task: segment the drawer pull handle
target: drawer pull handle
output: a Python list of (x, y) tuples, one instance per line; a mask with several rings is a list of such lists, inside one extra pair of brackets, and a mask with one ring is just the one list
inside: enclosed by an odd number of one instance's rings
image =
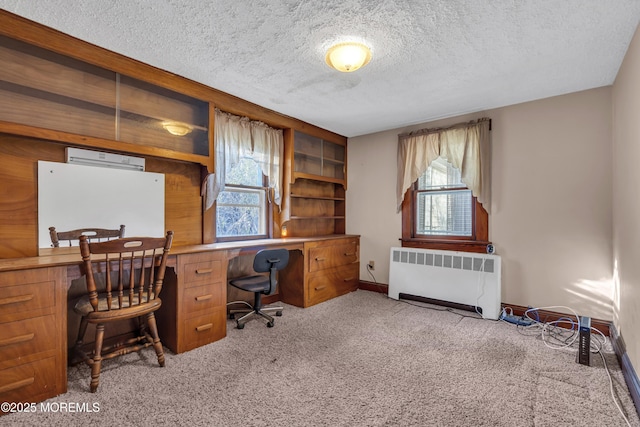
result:
[(354, 253), (344, 253), (344, 256), (353, 256), (355, 255), (355, 251)]
[(325, 261), (325, 258), (316, 257), (315, 260), (316, 261), (318, 262)]
[(196, 269), (196, 274), (210, 274), (212, 271), (212, 269), (210, 268), (206, 269)]
[(4, 386), (0, 387), (0, 394), (21, 388), (29, 385), (35, 382), (35, 378), (33, 377), (30, 378), (27, 378), (23, 380), (17, 381), (13, 383), (8, 384)]
[(24, 295), (6, 298), (0, 299), (0, 305), (6, 305), (26, 302), (32, 300), (34, 297), (33, 293), (28, 295)]
[(344, 282), (348, 282), (354, 280), (354, 277), (351, 277), (343, 279)]
[(195, 299), (197, 302), (204, 301), (211, 299), (213, 297), (212, 294), (206, 294), (208, 295), (204, 295), (195, 297)]
[(213, 325), (211, 324), (213, 323), (210, 323), (196, 327), (196, 331), (198, 332), (202, 332), (211, 329)]
[(21, 343), (32, 340), (36, 334), (32, 333), (26, 335), (16, 336), (11, 338), (5, 339), (0, 341), (0, 347)]
[(322, 285), (324, 286), (319, 286), (314, 288), (316, 291), (320, 291), (325, 289), (326, 287), (326, 285)]

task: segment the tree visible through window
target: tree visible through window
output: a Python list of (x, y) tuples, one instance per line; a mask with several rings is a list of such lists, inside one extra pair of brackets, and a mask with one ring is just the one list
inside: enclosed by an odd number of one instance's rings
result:
[(268, 206), (267, 189), (264, 183), (264, 176), (259, 166), (253, 159), (243, 158), (226, 176), (225, 190), (220, 193), (217, 199), (216, 222), (216, 232), (217, 238), (252, 238), (267, 237), (267, 218)]

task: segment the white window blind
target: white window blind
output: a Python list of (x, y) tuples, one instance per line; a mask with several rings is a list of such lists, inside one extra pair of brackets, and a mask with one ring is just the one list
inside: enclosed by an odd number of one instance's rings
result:
[(418, 187), (416, 195), (416, 233), (427, 235), (460, 236), (471, 236), (473, 216), (472, 193), (462, 181), (460, 171), (443, 158), (439, 156), (418, 179)]

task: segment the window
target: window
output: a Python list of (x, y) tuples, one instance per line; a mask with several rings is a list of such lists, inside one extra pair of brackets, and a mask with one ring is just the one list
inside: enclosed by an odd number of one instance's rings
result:
[(269, 210), (268, 191), (265, 182), (265, 178), (258, 163), (249, 158), (242, 158), (226, 176), (225, 188), (218, 196), (216, 214), (216, 234), (218, 239), (227, 240), (233, 240), (255, 238), (268, 238), (268, 214)]
[(443, 158), (437, 157), (406, 193), (402, 208), (403, 234), (403, 245), (435, 249), (484, 252), (488, 243), (488, 214), (472, 194), (471, 190), (462, 182), (460, 171)]
[(415, 192), (416, 202), (414, 206), (415, 210), (415, 234), (431, 236), (472, 236), (472, 217), (473, 211), (472, 206), (473, 198), (471, 192), (461, 180), (460, 171), (454, 167), (443, 158), (440, 157), (433, 161), (425, 173), (418, 179)]
[(435, 249), (474, 252), (486, 252), (488, 243), (488, 212), (484, 209), (491, 207), (491, 168), (490, 141), (491, 119), (483, 118), (475, 121), (460, 123), (444, 128), (423, 129), (398, 135), (398, 153), (397, 208), (402, 214), (402, 246)]

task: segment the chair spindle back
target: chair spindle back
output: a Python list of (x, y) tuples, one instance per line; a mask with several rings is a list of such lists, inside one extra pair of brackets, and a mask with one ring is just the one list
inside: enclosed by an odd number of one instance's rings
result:
[[(164, 238), (138, 237), (124, 238), (102, 242), (89, 242), (89, 238), (83, 235), (79, 237), (89, 299), (94, 311), (108, 311), (137, 306), (153, 300), (158, 297), (162, 289), (168, 255), (172, 242), (173, 232), (169, 231)], [(101, 292), (106, 294), (106, 305), (100, 305), (98, 296)]]
[(125, 225), (120, 225), (119, 229), (87, 228), (58, 232), (55, 227), (49, 227), (49, 232), (53, 248), (54, 247), (59, 247), (61, 241), (67, 241), (70, 247), (74, 241), (79, 241), (81, 236), (86, 236), (89, 242), (100, 242), (104, 240), (108, 240), (118, 238), (123, 238), (125, 233)]

